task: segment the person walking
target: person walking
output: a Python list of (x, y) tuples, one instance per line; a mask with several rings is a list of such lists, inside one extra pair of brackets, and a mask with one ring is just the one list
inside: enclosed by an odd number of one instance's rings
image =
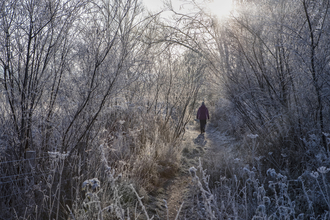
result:
[(197, 119), (201, 120), (200, 121), (200, 124), (201, 134), (205, 133), (205, 129), (207, 118), (209, 121), (209, 113), (207, 108), (204, 103), (203, 101), (202, 104), (200, 108), (198, 110), (197, 115)]

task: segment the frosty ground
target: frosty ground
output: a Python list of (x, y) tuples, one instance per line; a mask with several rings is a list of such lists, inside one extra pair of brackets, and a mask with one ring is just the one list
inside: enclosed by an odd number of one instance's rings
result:
[(210, 159), (215, 160), (225, 157), (229, 161), (235, 162), (237, 159), (233, 150), (234, 147), (237, 142), (234, 138), (221, 132), (209, 122), (206, 128), (206, 132), (203, 134), (200, 133), (198, 121), (192, 121), (187, 127), (182, 142), (182, 157), (180, 170), (175, 177), (168, 180), (159, 188), (155, 191), (151, 193), (151, 197), (149, 209), (159, 218), (164, 219), (160, 216), (166, 216), (170, 219), (190, 218), (194, 219), (191, 215), (191, 210), (194, 206), (192, 197), (193, 183), (189, 169), (193, 167), (197, 168), (200, 160), (202, 162)]

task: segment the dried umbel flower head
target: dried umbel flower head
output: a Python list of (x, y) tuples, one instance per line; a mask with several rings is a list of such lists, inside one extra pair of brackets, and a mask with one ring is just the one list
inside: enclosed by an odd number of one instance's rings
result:
[(319, 173), (315, 171), (312, 171), (310, 174), (311, 176), (317, 179), (319, 175)]
[(328, 173), (330, 170), (330, 169), (323, 166), (321, 168), (320, 166), (317, 170), (319, 173), (324, 174)]

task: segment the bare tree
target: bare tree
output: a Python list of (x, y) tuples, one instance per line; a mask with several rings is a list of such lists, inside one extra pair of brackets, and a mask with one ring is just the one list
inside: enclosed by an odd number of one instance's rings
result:
[[(118, 1), (60, 1), (5, 1), (0, 4), (1, 14), (0, 43), (1, 87), (6, 99), (2, 107), (6, 112), (1, 120), (10, 125), (5, 129), (3, 123), (1, 129), (7, 133), (10, 155), (15, 155), (6, 159), (23, 159), (26, 150), (36, 150), (39, 157), (44, 157), (48, 151), (62, 153), (66, 158), (62, 165), (55, 168), (51, 175), (56, 180), (50, 190), (54, 196), (50, 198), (50, 205), (39, 209), (40, 211), (47, 210), (49, 217), (58, 219), (61, 215), (60, 208), (60, 203), (65, 201), (63, 195), (66, 185), (72, 183), (66, 178), (75, 174), (72, 157), (82, 142), (91, 143), (96, 137), (100, 128), (105, 123), (97, 120), (112, 98), (137, 78), (142, 68), (137, 68), (138, 64), (142, 60), (144, 47), (139, 38), (144, 30), (143, 25), (144, 19), (141, 15), (140, 3), (136, 0)], [(47, 173), (48, 167), (38, 167)], [(18, 169), (19, 176), (25, 171)], [(70, 192), (71, 199), (76, 196)], [(79, 188), (80, 182), (76, 182)]]
[(328, 30), (329, 16), (329, 12), (330, 2), (327, 0), (319, 2), (316, 2), (304, 0), (302, 2), (302, 7), (304, 12), (304, 16), (303, 18), (306, 23), (306, 32), (307, 36), (299, 34), (298, 37), (302, 38), (307, 49), (306, 53), (301, 56), (303, 62), (306, 66), (306, 70), (311, 76), (311, 81), (314, 88), (314, 92), (316, 97), (316, 112), (317, 123), (320, 129), (322, 137), (322, 143), (325, 149), (329, 152), (326, 139), (325, 132), (325, 126), (324, 107), (329, 104), (324, 102), (324, 93), (323, 95), (324, 88), (329, 86), (327, 77), (325, 77), (325, 72), (328, 71), (327, 65), (328, 65), (329, 54), (326, 52), (327, 44), (327, 37), (323, 35), (325, 30)]
[[(328, 48), (325, 44), (324, 31), (328, 29), (327, 23), (328, 17), (328, 1), (317, 2), (303, 1), (299, 2), (273, 1), (236, 1), (236, 13), (227, 19), (219, 21), (209, 15), (195, 1), (197, 11), (189, 14), (182, 14), (172, 9), (177, 21), (171, 25), (163, 25), (164, 33), (162, 38), (158, 38), (158, 42), (167, 42), (183, 46), (201, 55), (208, 63), (208, 70), (218, 77), (217, 84), (221, 86), (224, 95), (234, 104), (235, 108), (250, 131), (265, 135), (270, 138), (279, 139), (275, 134), (279, 134), (285, 140), (291, 141), (291, 137), (306, 135), (309, 129), (316, 129), (317, 125), (321, 134), (326, 131), (324, 118), (328, 80), (326, 76), (328, 54), (320, 48)], [(302, 144), (299, 139), (295, 138), (296, 144)], [(324, 135), (321, 142), (326, 146)], [(310, 124), (317, 118), (314, 125)]]
[[(72, 25), (84, 3), (83, 1), (55, 1), (51, 2), (43, 1), (39, 2), (31, 1), (4, 1), (1, 6), (1, 43), (1, 51), (0, 60), (3, 71), (2, 85), (5, 91), (7, 111), (10, 121), (13, 126), (14, 135), (12, 141), (19, 148), (13, 149), (17, 154), (17, 158), (22, 158), (26, 149), (33, 148), (32, 135), (33, 119), (35, 112), (44, 107), (44, 100), (48, 105), (48, 112), (45, 116), (46, 122), (50, 118), (54, 109), (54, 100), (56, 100), (57, 92), (61, 82), (62, 75), (66, 70), (68, 51), (72, 42), (70, 39)], [(45, 92), (48, 88), (52, 88), (49, 93)], [(46, 93), (50, 96), (45, 97)]]

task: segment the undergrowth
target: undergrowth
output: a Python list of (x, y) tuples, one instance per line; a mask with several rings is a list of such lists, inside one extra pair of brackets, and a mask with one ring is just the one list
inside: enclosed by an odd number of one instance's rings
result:
[[(165, 181), (174, 177), (180, 169), (181, 154), (180, 139), (175, 138), (170, 123), (155, 115), (143, 115), (138, 111), (119, 109), (108, 113), (104, 118), (104, 127), (99, 133), (94, 145), (82, 144), (71, 156), (69, 152), (48, 152), (48, 157), (37, 161), (38, 165), (29, 164), (24, 166), (18, 162), (2, 162), (1, 175), (6, 177), (7, 184), (1, 184), (1, 197), (5, 196), (7, 192), (14, 192), (19, 195), (1, 201), (2, 212), (1, 217), (5, 219), (154, 219), (168, 219), (166, 200), (163, 206), (165, 211), (163, 216), (155, 215), (153, 210), (150, 210), (150, 192), (162, 186)], [(181, 206), (175, 219), (300, 219), (330, 219), (330, 180), (328, 176), (330, 169), (330, 155), (320, 144), (320, 138), (315, 134), (302, 139), (305, 150), (296, 152), (286, 146), (281, 147), (266, 140), (264, 136), (255, 134), (246, 135), (231, 145), (229, 149), (216, 152), (209, 150), (199, 162), (198, 167), (190, 167), (191, 183), (190, 194)], [(22, 173), (28, 172), (33, 174), (34, 179), (25, 178), (14, 181), (17, 176), (8, 176), (19, 167), (25, 167)], [(12, 204), (20, 199), (31, 205), (25, 205), (25, 211)], [(231, 135), (230, 131), (224, 133)], [(23, 190), (22, 185), (27, 187)], [(217, 119), (216, 114), (213, 120)]]

